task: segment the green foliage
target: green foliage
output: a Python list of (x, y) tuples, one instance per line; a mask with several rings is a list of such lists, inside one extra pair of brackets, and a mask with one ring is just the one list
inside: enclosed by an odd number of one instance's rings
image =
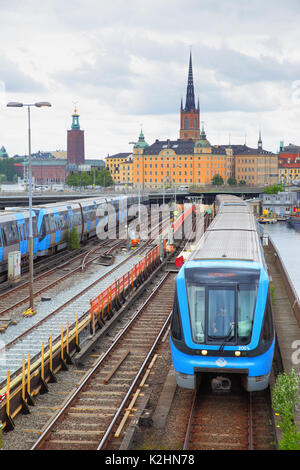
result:
[(283, 191), (283, 187), (282, 186), (278, 184), (274, 184), (274, 185), (266, 187), (264, 190), (264, 193), (269, 194), (276, 194), (280, 191), (281, 192)]
[(223, 185), (224, 183), (223, 177), (218, 174), (217, 174), (212, 178), (212, 184), (215, 185)]
[(228, 177), (227, 183), (228, 185), (233, 186), (237, 185), (237, 182), (235, 178), (234, 177), (230, 177), (229, 179)]
[(279, 444), (279, 448), (282, 450), (300, 450), (300, 433), (297, 429), (297, 426), (294, 422), (294, 410), (297, 409), (300, 400), (298, 395), (299, 381), (299, 377), (295, 372), (293, 368), (289, 374), (285, 373), (281, 374), (278, 376), (272, 392), (272, 403), (274, 412), (280, 416), (280, 422), (279, 426), (282, 432), (282, 438)]
[(289, 423), (287, 428), (283, 433), (282, 438), (280, 441), (278, 446), (279, 450), (300, 450), (300, 433), (297, 429), (297, 425), (292, 423)]
[(12, 158), (5, 158), (0, 160), (0, 174), (5, 176), (2, 179), (2, 181), (7, 181), (12, 182), (14, 179), (14, 175), (16, 174), (16, 170), (15, 169), (14, 164), (18, 162), (19, 161)]
[(239, 183), (239, 185), (246, 185), (246, 181), (244, 180), (240, 180)]
[(270, 292), (271, 296), (272, 304), (275, 304), (276, 296), (275, 287), (271, 282), (270, 287)]
[(112, 186), (113, 182), (112, 178), (108, 170), (102, 169), (103, 170), (98, 170), (87, 172), (83, 172), (79, 173), (75, 172), (69, 174), (66, 179), (66, 184), (69, 186), (81, 187), (87, 186), (91, 186), (95, 183), (96, 186)]
[(74, 250), (79, 249), (80, 245), (79, 242), (79, 238), (76, 227), (74, 225), (71, 230), (69, 236), (68, 245), (68, 249), (70, 250)]

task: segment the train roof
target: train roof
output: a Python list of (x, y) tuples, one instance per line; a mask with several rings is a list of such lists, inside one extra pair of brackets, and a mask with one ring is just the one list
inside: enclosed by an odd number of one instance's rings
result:
[(226, 230), (233, 231), (231, 230), (252, 231), (256, 231), (256, 222), (252, 214), (248, 212), (220, 212), (216, 218), (212, 221), (207, 230), (209, 231), (218, 230)]
[(238, 230), (213, 230), (205, 232), (188, 261), (209, 259), (212, 260), (242, 260), (256, 262), (262, 262), (259, 242), (257, 233), (256, 231)]
[[(9, 221), (15, 221), (21, 217), (22, 217), (25, 219), (29, 219), (29, 210), (24, 209), (22, 210), (16, 211), (12, 211), (8, 210), (0, 211), (0, 223), (6, 222)], [(36, 216), (33, 211), (32, 213), (32, 217), (35, 218)]]
[(239, 197), (234, 195), (228, 194), (220, 194), (216, 195), (216, 203), (219, 205), (225, 203), (241, 203), (244, 201)]
[(249, 205), (245, 204), (229, 204), (231, 205), (223, 204), (225, 205), (221, 205), (218, 211), (218, 214), (252, 214), (252, 211)]
[(235, 196), (231, 198), (226, 196), (225, 198), (219, 198), (219, 202), (222, 201), (216, 216), (202, 237), (189, 257), (189, 261), (196, 260), (241, 260), (262, 263), (262, 254), (255, 220), (250, 206), (241, 199)]

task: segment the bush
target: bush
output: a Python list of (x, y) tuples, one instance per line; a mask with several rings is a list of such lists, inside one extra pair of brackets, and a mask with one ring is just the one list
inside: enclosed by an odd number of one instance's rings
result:
[(233, 186), (237, 185), (237, 182), (235, 178), (234, 177), (230, 177), (229, 179), (228, 177), (227, 183), (228, 185)]
[(212, 180), (212, 184), (215, 185), (223, 185), (224, 183), (223, 177), (218, 174), (217, 174), (215, 175), (214, 176)]
[(78, 248), (80, 247), (78, 234), (76, 228), (77, 227), (73, 227), (70, 232), (68, 243), (68, 248), (69, 250), (73, 250), (80, 249)]
[(264, 193), (267, 194), (276, 194), (280, 191), (281, 192), (283, 191), (283, 187), (279, 184), (274, 184), (274, 185), (266, 187), (264, 190)]
[(279, 450), (300, 450), (300, 433), (297, 429), (297, 426), (294, 422), (294, 411), (297, 407), (300, 399), (298, 394), (299, 382), (299, 377), (293, 369), (289, 374), (285, 373), (281, 374), (278, 376), (272, 392), (272, 403), (274, 412), (280, 416), (280, 422), (279, 426), (282, 432), (282, 438), (279, 444)]

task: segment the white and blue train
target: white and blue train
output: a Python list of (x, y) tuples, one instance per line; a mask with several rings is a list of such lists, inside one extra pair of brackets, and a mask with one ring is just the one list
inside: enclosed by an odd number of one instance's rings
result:
[(216, 199), (216, 216), (180, 270), (176, 278), (176, 290), (171, 325), (171, 352), (177, 383), (181, 387), (192, 389), (197, 388), (204, 376), (209, 379), (214, 390), (230, 390), (233, 376), (239, 376), (246, 391), (258, 391), (268, 387), (274, 352), (275, 336), (269, 285), (269, 278), (260, 239), (257, 232), (256, 222), (249, 205), (241, 199), (234, 196), (225, 196), (219, 195)]
[[(81, 199), (37, 206), (33, 207), (32, 213), (33, 225), (33, 253), (35, 258), (52, 254), (67, 247), (66, 237), (69, 231), (75, 226), (81, 243), (85, 243), (89, 239), (96, 235), (96, 229), (98, 235), (108, 230), (108, 226), (132, 219), (133, 215), (129, 217), (128, 213), (135, 214), (131, 208), (137, 207), (138, 199), (137, 195), (128, 195), (124, 196), (116, 196)], [(8, 254), (12, 251), (20, 251), (22, 262), (29, 256), (28, 236), (29, 232), (29, 209), (17, 209), (0, 211), (0, 281), (5, 280), (7, 274)], [(143, 204), (147, 202), (144, 196), (140, 199)], [(109, 214), (111, 218), (108, 222)]]

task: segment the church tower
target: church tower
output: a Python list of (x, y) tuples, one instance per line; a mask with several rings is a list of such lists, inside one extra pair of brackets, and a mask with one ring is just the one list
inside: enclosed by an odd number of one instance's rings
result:
[(67, 130), (67, 161), (69, 165), (80, 165), (84, 164), (85, 159), (84, 140), (84, 131), (80, 129), (79, 120), (79, 116), (77, 112), (76, 107), (72, 116), (72, 123), (71, 130)]
[(196, 109), (193, 79), (192, 60), (192, 56), (190, 51), (189, 67), (188, 78), (185, 107), (184, 108), (181, 100), (180, 119), (180, 139), (186, 140), (191, 139), (197, 141), (200, 137), (200, 116), (199, 101)]

